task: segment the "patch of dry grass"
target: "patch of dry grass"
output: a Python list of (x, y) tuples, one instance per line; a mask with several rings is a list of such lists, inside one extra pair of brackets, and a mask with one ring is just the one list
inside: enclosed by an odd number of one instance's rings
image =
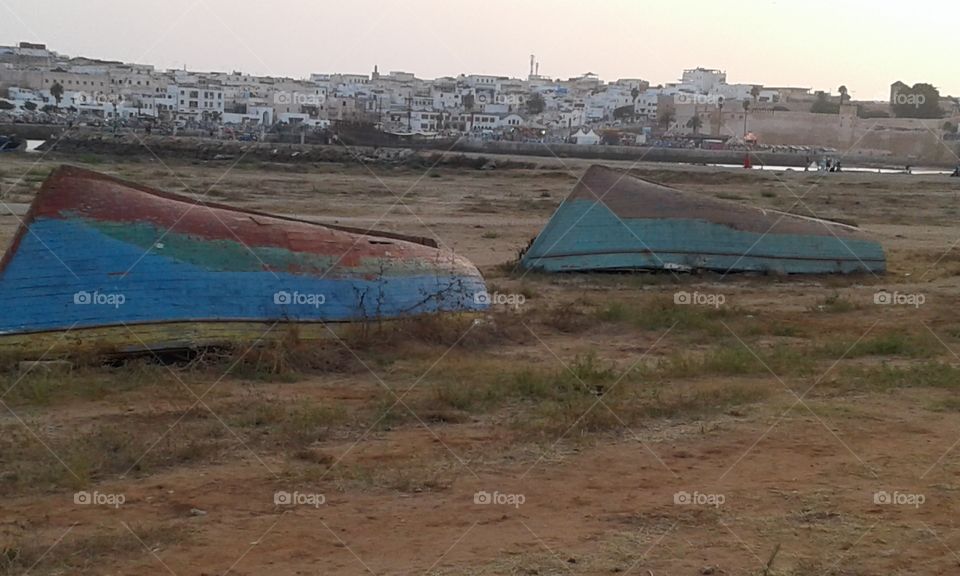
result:
[(104, 563), (149, 554), (187, 541), (192, 531), (182, 523), (168, 523), (138, 524), (129, 525), (129, 529), (121, 527), (116, 529), (98, 529), (92, 532), (73, 530), (54, 546), (55, 540), (40, 542), (34, 535), (26, 535), (0, 549), (0, 575), (20, 575), (28, 573), (69, 574), (104, 574)]

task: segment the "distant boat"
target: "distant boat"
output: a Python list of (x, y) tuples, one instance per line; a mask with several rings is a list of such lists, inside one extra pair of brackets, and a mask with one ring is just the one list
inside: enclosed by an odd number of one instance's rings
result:
[(16, 137), (0, 135), (0, 152), (8, 152), (18, 150), (24, 146), (26, 142)]
[(521, 264), (524, 268), (549, 272), (620, 270), (709, 270), (721, 272), (766, 272), (788, 274), (815, 274), (864, 272), (881, 273), (887, 268), (883, 247), (854, 226), (749, 206), (674, 189), (600, 166), (592, 166), (522, 257)]
[(42, 348), (47, 344), (77, 343), (119, 352), (193, 347), (207, 344), (257, 340), (273, 323), (293, 323), (323, 337), (327, 326), (382, 321), (435, 313), (479, 311), (485, 307), (484, 282), (475, 265), (426, 239), (326, 225), (201, 202), (73, 167), (61, 167), (44, 183), (0, 265), (0, 347)]

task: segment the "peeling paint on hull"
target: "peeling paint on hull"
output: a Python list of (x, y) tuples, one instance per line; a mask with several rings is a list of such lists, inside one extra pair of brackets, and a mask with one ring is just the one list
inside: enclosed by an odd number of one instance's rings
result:
[[(80, 330), (143, 325), (196, 323), (199, 331), (215, 325), (221, 334), (223, 323), (343, 323), (388, 320), (442, 312), (469, 312), (483, 310), (484, 281), (475, 266), (465, 259), (412, 238), (355, 231), (240, 210), (217, 204), (203, 204), (75, 168), (61, 168), (45, 183), (0, 266), (0, 345), (5, 336)], [(169, 347), (171, 334), (153, 329), (158, 347)], [(184, 330), (186, 343), (203, 339), (195, 332)]]
[(886, 267), (885, 254), (880, 244), (867, 238), (857, 228), (837, 223), (744, 206), (667, 188), (595, 165), (590, 169), (525, 254), (521, 264), (526, 268), (551, 272), (605, 270), (712, 270), (722, 272), (773, 272), (787, 274), (815, 274), (864, 272), (883, 273)]

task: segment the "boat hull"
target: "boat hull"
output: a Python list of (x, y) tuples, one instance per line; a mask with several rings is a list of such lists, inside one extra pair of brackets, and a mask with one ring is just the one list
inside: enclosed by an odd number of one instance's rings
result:
[[(210, 204), (204, 204), (77, 169), (61, 169), (44, 185), (0, 268), (0, 336), (156, 324), (208, 326), (212, 323), (343, 323), (379, 321), (446, 312), (472, 312), (484, 309), (484, 282), (478, 270), (467, 260), (419, 240), (390, 234), (364, 233)], [(155, 339), (158, 346), (170, 340), (163, 334)]]
[(784, 274), (879, 273), (886, 271), (886, 260), (882, 247), (855, 228), (838, 223), (743, 206), (674, 190), (595, 166), (588, 172), (524, 255), (521, 263), (525, 268), (550, 272), (610, 270), (709, 270), (721, 272), (771, 272)]

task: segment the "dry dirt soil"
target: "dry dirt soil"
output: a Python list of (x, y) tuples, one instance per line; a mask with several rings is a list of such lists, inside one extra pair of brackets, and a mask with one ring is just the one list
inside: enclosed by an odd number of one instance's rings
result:
[[(834, 278), (638, 274), (548, 276), (514, 271), (510, 263), (548, 219), (589, 163), (541, 158), (536, 169), (428, 171), (377, 165), (277, 164), (0, 155), (0, 240), (8, 240), (41, 181), (60, 162), (78, 164), (154, 186), (243, 207), (432, 237), (477, 262), (493, 292), (524, 297), (522, 306), (500, 306), (486, 317), (429, 319), (387, 327), (364, 327), (328, 344), (303, 344), (292, 332), (281, 347), (211, 351), (179, 362), (142, 360), (22, 373), (9, 361), (0, 376), (0, 574), (249, 575), (380, 574), (891, 575), (960, 573), (960, 327), (956, 305), (960, 294), (959, 181), (939, 176), (780, 173), (639, 164), (612, 164), (649, 178), (716, 197), (856, 223), (886, 245), (889, 274)], [(677, 306), (679, 291), (723, 298), (719, 306)], [(881, 288), (898, 293), (908, 305), (877, 305), (874, 296)]]

